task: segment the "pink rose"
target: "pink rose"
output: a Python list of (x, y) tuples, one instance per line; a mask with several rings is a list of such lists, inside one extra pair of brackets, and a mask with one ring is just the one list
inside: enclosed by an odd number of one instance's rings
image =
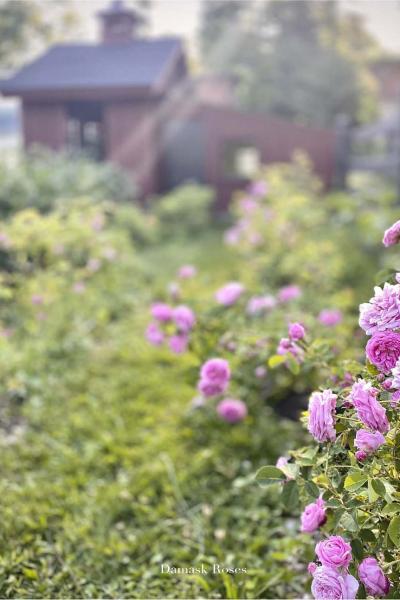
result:
[(321, 497), (314, 502), (306, 506), (301, 516), (301, 531), (304, 533), (311, 533), (313, 532), (326, 522), (325, 503)]
[(400, 388), (400, 359), (396, 362), (396, 366), (392, 369), (392, 386), (395, 390)]
[(296, 358), (298, 358), (300, 362), (304, 359), (304, 352), (302, 348), (297, 345), (294, 341), (288, 338), (282, 338), (280, 341), (276, 351), (278, 355), (284, 355), (290, 353)]
[(342, 314), (340, 310), (336, 309), (323, 309), (319, 314), (318, 318), (321, 323), (322, 324), (328, 327), (332, 327), (338, 325), (342, 320)]
[(167, 304), (159, 302), (161, 303), (156, 303), (152, 304), (151, 309), (151, 313), (153, 317), (158, 321), (163, 322), (167, 322), (171, 320), (173, 315), (173, 309)]
[(264, 378), (267, 374), (267, 370), (265, 366), (260, 365), (255, 369), (254, 373), (257, 378), (260, 379)]
[(301, 296), (301, 290), (299, 286), (295, 285), (289, 285), (281, 288), (278, 293), (278, 297), (279, 301), (285, 303), (290, 301), (296, 299)]
[(358, 574), (368, 594), (377, 597), (386, 596), (389, 592), (390, 586), (390, 582), (383, 572), (377, 561), (374, 557), (366, 557), (361, 563), (358, 568)]
[(240, 199), (239, 204), (240, 210), (244, 213), (251, 213), (257, 208), (258, 204), (256, 200), (254, 198), (250, 197), (244, 197)]
[(169, 342), (168, 343), (170, 348), (173, 353), (179, 354), (183, 353), (187, 350), (188, 342), (189, 340), (187, 335), (183, 333), (175, 335), (174, 335), (169, 338)]
[(357, 412), (359, 419), (368, 427), (383, 434), (387, 433), (389, 429), (389, 423), (386, 415), (386, 411), (376, 398), (379, 392), (376, 388), (372, 387), (372, 384), (361, 379), (354, 383), (351, 389), (350, 398)]
[(172, 316), (175, 323), (178, 329), (182, 332), (187, 332), (191, 330), (195, 324), (196, 320), (195, 316), (192, 310), (188, 307), (184, 305), (180, 305), (173, 310)]
[(368, 303), (364, 303), (360, 305), (360, 312), (359, 323), (361, 327), (369, 336), (379, 331), (389, 330), (393, 331), (400, 328), (400, 284), (393, 285), (386, 282), (382, 288), (376, 286), (374, 289), (375, 293)]
[(363, 429), (357, 431), (354, 443), (355, 447), (367, 454), (371, 454), (377, 450), (381, 445), (385, 443), (385, 438), (380, 431), (371, 432)]
[(373, 364), (381, 371), (387, 374), (395, 367), (396, 363), (400, 356), (400, 334), (388, 331), (384, 332), (378, 332), (373, 335), (368, 342), (366, 348), (366, 354), (368, 359)]
[(231, 374), (228, 361), (224, 359), (218, 358), (212, 358), (205, 362), (202, 366), (200, 372), (201, 379), (206, 379), (210, 381), (217, 382), (226, 383), (229, 381)]
[(397, 221), (389, 228), (384, 232), (383, 240), (382, 241), (386, 248), (387, 247), (394, 245), (398, 243), (400, 239), (400, 220), (398, 221)]
[(343, 573), (338, 572), (336, 569), (324, 566), (321, 566), (313, 570), (313, 579), (311, 587), (312, 594), (316, 600), (355, 600), (359, 585), (356, 579), (351, 575), (345, 572)]
[(362, 450), (359, 450), (355, 452), (355, 457), (357, 461), (364, 462), (368, 457), (368, 453)]
[(389, 379), (383, 380), (381, 384), (383, 388), (387, 391), (389, 391), (391, 390), (393, 386), (393, 382), (392, 378), (387, 378)]
[(207, 397), (218, 396), (226, 390), (227, 385), (220, 382), (215, 382), (205, 379), (201, 379), (198, 383), (197, 387), (201, 394)]
[(234, 305), (244, 291), (244, 286), (237, 282), (230, 282), (221, 288), (217, 291), (215, 296), (218, 303), (225, 306), (229, 306)]
[(289, 336), (291, 339), (296, 341), (304, 338), (305, 336), (305, 329), (300, 323), (296, 322), (295, 323), (291, 323), (288, 330)]
[(321, 392), (314, 392), (311, 396), (309, 402), (309, 407), (308, 430), (318, 442), (333, 441), (336, 439), (335, 423), (335, 419), (334, 415), (336, 406), (336, 402), (337, 396), (328, 389)]
[(198, 386), (199, 391), (206, 396), (212, 396), (220, 394), (225, 391), (228, 385), (231, 373), (230, 372), (229, 364), (226, 360), (218, 358), (208, 359), (208, 361), (202, 365), (200, 372), (200, 380)]
[(400, 390), (397, 390), (397, 391), (392, 394), (391, 393), (390, 404), (392, 408), (397, 408), (400, 401)]
[(261, 197), (266, 195), (267, 193), (268, 187), (266, 182), (262, 180), (258, 180), (251, 183), (248, 189), (250, 194), (257, 197)]
[(164, 335), (162, 331), (161, 331), (156, 323), (150, 323), (147, 328), (146, 331), (146, 339), (153, 345), (157, 346), (161, 345), (164, 341)]
[(44, 303), (44, 299), (42, 295), (38, 294), (33, 294), (31, 298), (31, 300), (32, 304), (37, 305), (41, 305)]
[(178, 277), (181, 279), (189, 279), (195, 276), (197, 272), (196, 268), (192, 265), (185, 265), (181, 266), (178, 272)]
[(268, 310), (272, 309), (276, 305), (276, 301), (273, 296), (268, 295), (264, 296), (255, 296), (250, 299), (247, 304), (246, 310), (247, 314), (252, 315), (256, 315), (264, 313)]
[(228, 245), (229, 245), (233, 246), (238, 244), (240, 240), (241, 234), (242, 233), (241, 229), (236, 226), (229, 229), (225, 232), (224, 237), (224, 242)]
[(218, 414), (221, 418), (227, 422), (231, 423), (235, 423), (241, 421), (246, 417), (247, 413), (247, 408), (244, 402), (240, 400), (228, 398), (223, 400), (218, 404), (217, 409)]
[(329, 538), (318, 543), (315, 549), (318, 558), (323, 566), (329, 567), (334, 569), (338, 569), (342, 568), (347, 569), (352, 559), (352, 555), (351, 546), (340, 536), (330, 536)]
[(309, 574), (313, 575), (318, 567), (316, 563), (312, 562), (310, 562), (307, 567), (307, 570)]

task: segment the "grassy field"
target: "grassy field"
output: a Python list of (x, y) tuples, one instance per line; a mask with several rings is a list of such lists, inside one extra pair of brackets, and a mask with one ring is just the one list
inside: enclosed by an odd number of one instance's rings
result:
[[(192, 388), (182, 374), (189, 367), (197, 368), (188, 354), (184, 359), (148, 346), (143, 337), (151, 289), (163, 288), (181, 262), (194, 262), (207, 276), (209, 285), (235, 273), (235, 258), (221, 245), (219, 234), (211, 234), (207, 240), (175, 243), (146, 251), (140, 258), (145, 283), (138, 292), (137, 273), (132, 271), (129, 311), (106, 326), (96, 346), (90, 349), (85, 360), (72, 361), (56, 371), (50, 363), (39, 393), (20, 407), (14, 407), (17, 425), (3, 439), (0, 488), (1, 527), (0, 540), (0, 596), (5, 597), (64, 597), (210, 598), (263, 597), (302, 593), (291, 585), (296, 568), (288, 563), (289, 549), (295, 553), (296, 541), (289, 542), (282, 536), (295, 523), (275, 520), (272, 497), (254, 483), (253, 476), (258, 466), (276, 458), (278, 452), (298, 434), (292, 423), (277, 423), (269, 408), (261, 410), (256, 422), (250, 418), (236, 428), (216, 421), (191, 408)], [(210, 572), (184, 575), (161, 574), (162, 563), (177, 567), (196, 567)], [(246, 569), (246, 574), (212, 573), (212, 564)]]

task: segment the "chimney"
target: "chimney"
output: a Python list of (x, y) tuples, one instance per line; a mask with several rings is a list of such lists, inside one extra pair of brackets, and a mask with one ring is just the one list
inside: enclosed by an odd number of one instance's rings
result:
[(101, 24), (101, 41), (105, 44), (122, 43), (131, 41), (135, 36), (137, 28), (143, 21), (142, 17), (133, 9), (127, 7), (122, 0), (113, 0), (108, 8), (98, 14)]

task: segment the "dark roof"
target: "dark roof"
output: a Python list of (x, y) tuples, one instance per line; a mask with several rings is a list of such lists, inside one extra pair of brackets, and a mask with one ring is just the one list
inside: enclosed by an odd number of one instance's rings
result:
[(181, 41), (177, 38), (160, 38), (154, 40), (146, 39), (117, 44), (108, 44), (92, 45), (86, 44), (56, 45), (52, 47), (43, 55), (17, 72), (14, 76), (0, 83), (0, 91), (16, 95), (28, 92), (47, 90), (81, 89), (143, 87), (151, 87), (157, 84), (182, 51)]

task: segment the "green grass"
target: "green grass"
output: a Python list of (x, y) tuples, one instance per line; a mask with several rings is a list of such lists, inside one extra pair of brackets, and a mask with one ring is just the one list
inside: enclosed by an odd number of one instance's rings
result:
[[(235, 275), (235, 258), (220, 245), (219, 237), (211, 233), (206, 240), (179, 241), (147, 252), (140, 259), (147, 283), (138, 298), (136, 274), (132, 273), (132, 307), (117, 320), (109, 323), (85, 359), (65, 364), (60, 372), (49, 364), (42, 376), (40, 389), (17, 412), (20, 417), (19, 428), (3, 438), (0, 486), (0, 596), (16, 598), (122, 597), (147, 598), (215, 598), (296, 597), (302, 593), (295, 565), (296, 541), (286, 539), (287, 529), (298, 524), (278, 519), (273, 501), (278, 490), (263, 491), (252, 480), (257, 467), (274, 459), (299, 434), (296, 425), (278, 421), (266, 406), (235, 428), (190, 408), (193, 386), (186, 378), (187, 368), (197, 368), (193, 358), (171, 356), (167, 351), (150, 348), (142, 338), (147, 318), (145, 307), (153, 289), (163, 289), (181, 263), (193, 262), (207, 274), (209, 286)], [(247, 574), (172, 575), (159, 573), (162, 562), (181, 567), (204, 567), (211, 570), (213, 563), (247, 569)]]

